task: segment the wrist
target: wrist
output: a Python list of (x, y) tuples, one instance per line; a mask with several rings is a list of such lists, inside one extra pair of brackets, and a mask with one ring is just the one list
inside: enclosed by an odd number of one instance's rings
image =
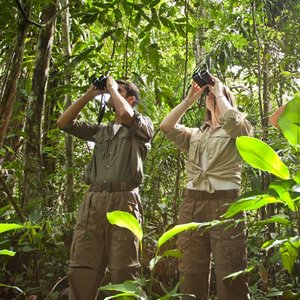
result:
[(192, 105), (194, 102), (194, 101), (188, 98), (186, 98), (181, 102), (188, 104), (188, 105)]
[(225, 97), (226, 99), (226, 96), (222, 94), (217, 94), (215, 97), (216, 101), (218, 101), (218, 99)]

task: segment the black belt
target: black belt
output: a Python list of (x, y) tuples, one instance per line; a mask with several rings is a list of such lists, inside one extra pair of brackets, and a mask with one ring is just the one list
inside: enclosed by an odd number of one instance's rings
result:
[(236, 198), (240, 196), (240, 190), (235, 189), (229, 190), (218, 190), (212, 193), (211, 193), (204, 191), (192, 189), (185, 189), (183, 193), (184, 196), (190, 197), (199, 200), (220, 199), (225, 199)]
[(139, 186), (135, 183), (125, 182), (102, 182), (104, 183), (92, 184), (89, 191), (96, 192), (108, 192), (127, 191), (131, 191), (138, 187)]

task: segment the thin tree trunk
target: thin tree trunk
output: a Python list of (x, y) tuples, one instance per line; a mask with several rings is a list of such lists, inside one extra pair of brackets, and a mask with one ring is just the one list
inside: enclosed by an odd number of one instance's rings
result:
[[(67, 133), (65, 136), (66, 156), (65, 154), (66, 162), (66, 174), (65, 197), (65, 203), (67, 211), (72, 211), (74, 207), (74, 202), (73, 204), (74, 196), (74, 176), (73, 169), (74, 171), (73, 158), (73, 137)], [(71, 50), (70, 39), (69, 34), (70, 30), (69, 17), (69, 10), (68, 6), (69, 4), (69, 0), (61, 0), (62, 7), (68, 7), (64, 11), (62, 15), (62, 38), (64, 54), (66, 58), (65, 85), (66, 86), (70, 86), (71, 82), (70, 60)], [(69, 94), (65, 93), (65, 103), (66, 107), (71, 104), (71, 100)]]
[(41, 206), (44, 196), (43, 190), (42, 167), (42, 136), (41, 131), (46, 88), (49, 70), (50, 58), (53, 42), (55, 26), (56, 1), (54, 1), (45, 7), (41, 15), (41, 21), (47, 25), (40, 30), (40, 31), (36, 56), (35, 67), (32, 82), (32, 92), (29, 98), (27, 110), (25, 129), (26, 137), (27, 137), (24, 144), (24, 174), (22, 191), (21, 204), (24, 208), (25, 205), (32, 204), (32, 208), (37, 208)]
[[(0, 99), (0, 148), (3, 148), (4, 141), (13, 110), (13, 105), (16, 99), (16, 95), (19, 78), (20, 76), (23, 59), (26, 35), (28, 26), (28, 22), (20, 14), (19, 18), (18, 33), (15, 47), (11, 57), (11, 67), (8, 73), (7, 78), (2, 96)], [(25, 6), (24, 10), (28, 15), (30, 11), (30, 6)]]

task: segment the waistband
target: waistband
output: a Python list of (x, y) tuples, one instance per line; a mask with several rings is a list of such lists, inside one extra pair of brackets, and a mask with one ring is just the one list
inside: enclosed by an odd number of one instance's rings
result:
[(236, 198), (240, 196), (240, 190), (235, 189), (229, 190), (218, 190), (212, 193), (211, 193), (204, 191), (192, 189), (184, 189), (183, 196), (185, 196), (193, 198), (198, 200), (202, 200), (225, 199)]
[(139, 186), (135, 183), (125, 182), (102, 182), (104, 183), (92, 184), (90, 187), (89, 191), (94, 192), (108, 192), (127, 191), (131, 191), (137, 188)]

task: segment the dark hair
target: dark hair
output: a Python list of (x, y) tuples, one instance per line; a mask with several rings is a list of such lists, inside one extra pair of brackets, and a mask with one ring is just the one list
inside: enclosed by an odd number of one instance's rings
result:
[(124, 85), (126, 92), (127, 96), (134, 96), (135, 98), (134, 106), (136, 106), (140, 101), (140, 94), (139, 90), (136, 86), (136, 85), (130, 82), (123, 80), (116, 80), (117, 83), (123, 85)]

